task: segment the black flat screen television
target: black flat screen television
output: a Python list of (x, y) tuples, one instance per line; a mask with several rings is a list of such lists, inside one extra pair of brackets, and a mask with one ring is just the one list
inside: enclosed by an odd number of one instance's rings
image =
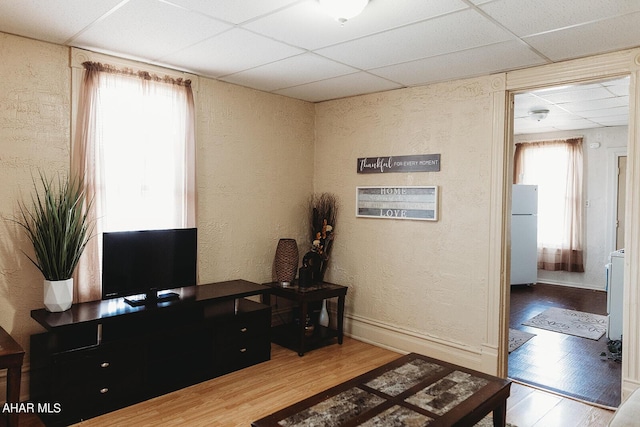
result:
[(102, 299), (122, 297), (131, 305), (138, 305), (154, 303), (178, 297), (176, 293), (163, 293), (159, 291), (182, 287), (196, 285), (197, 233), (197, 228), (146, 230), (139, 231), (103, 232), (102, 289)]

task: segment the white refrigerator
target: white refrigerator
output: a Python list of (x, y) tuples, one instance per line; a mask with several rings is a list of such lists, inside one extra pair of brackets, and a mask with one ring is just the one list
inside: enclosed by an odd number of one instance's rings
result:
[(510, 281), (511, 285), (529, 284), (533, 284), (537, 282), (537, 222), (538, 200), (538, 187), (535, 185), (513, 185), (512, 194), (511, 239), (511, 272)]

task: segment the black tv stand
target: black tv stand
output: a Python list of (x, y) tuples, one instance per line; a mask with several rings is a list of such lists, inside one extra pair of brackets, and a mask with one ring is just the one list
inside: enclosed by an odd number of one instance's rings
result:
[(270, 287), (242, 280), (224, 282), (173, 289), (180, 297), (157, 304), (144, 303), (133, 307), (119, 298), (75, 304), (66, 312), (54, 313), (41, 309), (31, 311), (31, 317), (47, 330), (43, 333), (31, 335), (30, 402), (39, 403), (56, 402), (62, 408), (59, 413), (39, 413), (46, 425), (68, 425), (268, 360), (271, 354), (270, 330), (271, 322), (271, 306), (244, 297), (263, 295), (270, 292)]
[(140, 294), (124, 297), (124, 301), (131, 306), (135, 307), (145, 305), (151, 305), (180, 299), (180, 294), (173, 292), (159, 292), (154, 291), (144, 294)]

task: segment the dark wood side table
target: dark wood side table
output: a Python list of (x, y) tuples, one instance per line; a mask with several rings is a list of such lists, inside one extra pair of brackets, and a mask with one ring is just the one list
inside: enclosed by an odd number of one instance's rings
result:
[[(7, 369), (7, 403), (20, 403), (20, 393), (21, 371), (24, 355), (24, 350), (4, 329), (0, 327), (0, 369)], [(13, 411), (8, 414), (8, 427), (18, 427), (18, 411)]]
[[(300, 319), (298, 324), (281, 325), (272, 329), (272, 340), (278, 344), (297, 351), (299, 356), (303, 356), (305, 351), (325, 345), (333, 338), (337, 338), (338, 343), (342, 345), (344, 332), (344, 310), (347, 287), (326, 282), (322, 282), (306, 287), (300, 287), (295, 284), (285, 287), (281, 286), (277, 281), (263, 284), (271, 288), (270, 294), (279, 297), (295, 302), (300, 310)], [(326, 328), (319, 325), (314, 325), (314, 333), (310, 336), (306, 336), (305, 320), (309, 311), (309, 303), (332, 298), (338, 298), (337, 324), (335, 328)], [(262, 297), (262, 303), (270, 305), (270, 295), (266, 294)]]

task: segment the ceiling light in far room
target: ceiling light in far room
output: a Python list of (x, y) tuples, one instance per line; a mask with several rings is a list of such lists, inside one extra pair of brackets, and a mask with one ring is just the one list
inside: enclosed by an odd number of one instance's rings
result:
[(530, 110), (528, 113), (529, 117), (534, 120), (539, 121), (540, 121), (546, 118), (550, 110), (546, 109), (536, 109), (534, 110)]
[(360, 14), (368, 4), (369, 0), (318, 0), (320, 6), (324, 9), (326, 13), (333, 17), (337, 21), (342, 24)]

